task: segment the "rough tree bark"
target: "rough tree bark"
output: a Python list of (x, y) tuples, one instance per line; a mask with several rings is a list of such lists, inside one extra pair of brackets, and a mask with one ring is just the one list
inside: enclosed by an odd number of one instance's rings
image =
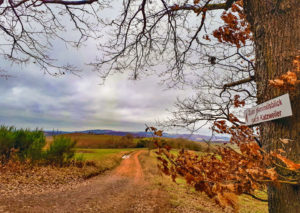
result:
[[(261, 103), (287, 92), (272, 87), (268, 84), (268, 80), (277, 78), (292, 68), (292, 62), (297, 55), (300, 55), (300, 0), (244, 0), (244, 5), (248, 20), (251, 24), (254, 37), (256, 52), (256, 78), (258, 103)], [(293, 116), (286, 118), (264, 123), (260, 126), (263, 145), (268, 149), (281, 148), (282, 145), (278, 138), (288, 138), (294, 140), (286, 146), (287, 156), (298, 163), (300, 160), (300, 89), (298, 85), (295, 91), (290, 92), (291, 103), (293, 112)], [(288, 213), (300, 212), (300, 186), (283, 185), (278, 188), (270, 186), (268, 191), (269, 197), (269, 212)]]

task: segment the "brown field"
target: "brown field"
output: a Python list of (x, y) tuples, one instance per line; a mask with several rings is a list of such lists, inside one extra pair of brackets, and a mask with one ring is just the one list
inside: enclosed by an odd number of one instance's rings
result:
[[(122, 137), (122, 136), (102, 135), (96, 135), (81, 133), (72, 133), (68, 134), (64, 134), (63, 136), (65, 136), (77, 141), (77, 143), (76, 147), (81, 148), (114, 148), (118, 142), (119, 142)], [(46, 137), (47, 143), (51, 143), (53, 141), (53, 137), (52, 136), (48, 136)]]
[[(131, 136), (129, 139), (124, 136), (103, 135), (99, 135), (83, 133), (71, 133), (69, 134), (63, 134), (62, 136), (68, 137), (72, 139), (77, 141), (76, 148), (87, 148), (100, 149), (123, 148), (143, 148), (150, 147), (151, 149), (156, 148), (151, 138), (135, 138)], [(161, 144), (166, 144), (170, 146), (175, 149), (181, 149), (183, 148), (187, 150), (204, 151), (207, 149), (207, 144), (200, 142), (191, 141), (186, 139), (180, 138), (160, 138)], [(53, 136), (47, 136), (46, 139), (48, 146), (53, 140)], [(142, 147), (136, 145), (141, 141), (150, 141), (149, 145), (147, 142)], [(214, 147), (213, 145), (210, 147)]]

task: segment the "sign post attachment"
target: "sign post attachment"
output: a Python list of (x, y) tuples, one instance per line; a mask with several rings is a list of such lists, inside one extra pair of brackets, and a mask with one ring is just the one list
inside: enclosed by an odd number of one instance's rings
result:
[(283, 95), (265, 102), (254, 107), (249, 109), (245, 110), (245, 121), (246, 125), (251, 125), (260, 123), (285, 117), (291, 116), (292, 115), (292, 111), (289, 97), (289, 93)]

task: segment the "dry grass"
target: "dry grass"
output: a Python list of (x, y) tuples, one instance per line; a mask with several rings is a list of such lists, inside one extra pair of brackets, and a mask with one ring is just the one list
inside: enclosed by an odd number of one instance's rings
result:
[(83, 181), (85, 173), (89, 166), (85, 166), (81, 168), (73, 165), (66, 167), (60, 167), (62, 168), (47, 166), (35, 166), (25, 163), (21, 163), (17, 161), (13, 162), (12, 161), (7, 164), (0, 167), (0, 180), (1, 178), (0, 191), (2, 196), (12, 196), (20, 194), (36, 194), (51, 190), (60, 188), (67, 185), (71, 187)]
[(171, 213), (172, 212), (176, 212), (180, 213), (185, 212), (191, 213), (195, 212), (203, 212), (220, 213), (224, 211), (205, 195), (201, 193), (195, 191), (186, 185), (184, 181), (180, 179), (175, 183), (171, 181), (170, 177), (165, 177), (167, 176), (161, 174), (157, 167), (157, 162), (154, 156), (154, 152), (150, 152), (150, 156), (147, 154), (142, 154), (140, 157), (141, 164), (144, 172), (146, 181), (151, 183), (152, 187), (157, 188), (166, 192), (169, 196), (169, 203), (172, 209)]
[(21, 162), (12, 160), (7, 164), (4, 165), (0, 164), (0, 190), (1, 196), (14, 196), (20, 194), (37, 194), (57, 189), (63, 190), (67, 188), (71, 188), (83, 183), (82, 182), (87, 179), (100, 174), (108, 170), (110, 170), (118, 166), (122, 159), (122, 155), (132, 152), (132, 150), (128, 150), (120, 149), (122, 150), (114, 149), (113, 152), (104, 149), (102, 150), (80, 150), (85, 153), (78, 153), (81, 155), (89, 155), (87, 161), (80, 161), (76, 160), (72, 161), (70, 165), (63, 167), (41, 166)]
[[(157, 162), (155, 158), (155, 154), (151, 151), (150, 155), (144, 154), (140, 156), (140, 160), (145, 174), (145, 178), (155, 187), (165, 191), (169, 194), (169, 202), (173, 209), (172, 213), (173, 212), (216, 212), (214, 213), (223, 212), (232, 212), (232, 209), (222, 209), (212, 200), (208, 198), (205, 194), (200, 192), (196, 192), (193, 188), (187, 185), (184, 179), (177, 178), (176, 183), (172, 182), (171, 178), (161, 174), (157, 167)], [(268, 205), (266, 202), (262, 202), (245, 195), (239, 197), (239, 213), (264, 213), (268, 212)]]
[[(268, 213), (268, 203), (266, 202), (262, 202), (254, 199), (249, 196), (245, 195), (243, 195), (239, 197), (240, 211), (240, 213)], [(255, 194), (259, 196), (258, 197), (265, 199), (267, 199), (267, 194), (263, 192), (258, 192)]]

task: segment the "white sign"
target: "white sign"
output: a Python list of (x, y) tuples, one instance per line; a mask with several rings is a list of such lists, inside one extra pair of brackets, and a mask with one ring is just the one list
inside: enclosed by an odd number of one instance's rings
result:
[(245, 110), (245, 119), (246, 125), (251, 125), (259, 123), (277, 119), (285, 117), (290, 116), (292, 115), (292, 111), (288, 92), (287, 94), (278, 97), (270, 100), (259, 105), (253, 108)]

